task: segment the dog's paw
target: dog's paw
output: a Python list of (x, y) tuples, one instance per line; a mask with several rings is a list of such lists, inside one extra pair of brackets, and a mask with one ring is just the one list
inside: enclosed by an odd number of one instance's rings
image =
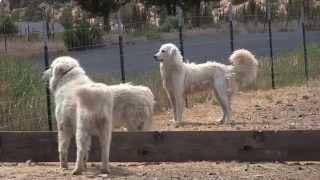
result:
[(101, 168), (101, 170), (100, 170), (102, 174), (110, 174), (110, 172), (111, 172), (109, 167), (105, 168)]
[(82, 174), (82, 170), (80, 168), (76, 168), (72, 171), (72, 175), (78, 175)]
[(68, 170), (68, 164), (65, 163), (61, 163), (60, 165), (60, 169), (64, 170)]

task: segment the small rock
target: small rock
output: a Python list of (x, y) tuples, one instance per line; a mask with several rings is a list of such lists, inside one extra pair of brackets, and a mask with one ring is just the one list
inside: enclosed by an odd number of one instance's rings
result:
[(279, 119), (278, 117), (274, 116), (273, 117), (274, 120)]
[(31, 160), (27, 160), (25, 163), (27, 164), (25, 165), (31, 166), (32, 165), (32, 161)]
[(296, 129), (295, 123), (290, 123), (289, 125), (289, 129)]
[(304, 114), (300, 114), (298, 117), (301, 118), (306, 116)]
[(307, 100), (309, 99), (309, 96), (305, 95), (302, 97), (302, 99)]
[(303, 170), (303, 168), (302, 167), (298, 167), (298, 170)]
[(215, 175), (217, 173), (210, 172), (208, 173), (206, 174), (208, 175)]
[(108, 176), (108, 174), (99, 174), (98, 177), (105, 178), (109, 177)]
[(288, 106), (289, 107), (295, 106), (294, 105), (290, 103), (286, 105)]
[(279, 100), (275, 103), (277, 104), (281, 104), (282, 102), (283, 101)]

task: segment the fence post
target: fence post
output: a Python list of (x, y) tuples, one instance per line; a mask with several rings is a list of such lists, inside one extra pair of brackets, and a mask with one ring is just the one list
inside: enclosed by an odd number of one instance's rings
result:
[(270, 0), (267, 0), (267, 17), (268, 21), (269, 37), (270, 52), (271, 68), (271, 74), (272, 84), (272, 88), (275, 89), (275, 85), (274, 72), (274, 63), (273, 52), (272, 35), (271, 18), (271, 7)]
[(120, 60), (121, 76), (122, 83), (125, 83), (125, 76), (124, 63), (123, 46), (123, 39), (122, 35), (123, 31), (123, 25), (121, 21), (121, 17), (120, 10), (119, 8), (117, 15), (118, 32), (119, 34), (119, 46)]
[(183, 60), (185, 60), (184, 55), (183, 37), (183, 30), (182, 32), (183, 24), (183, 14), (182, 10), (180, 6), (177, 6), (178, 16), (178, 24), (179, 32), (179, 36), (180, 50), (183, 57)]
[(232, 4), (232, 0), (229, 0), (229, 7), (228, 12), (229, 18), (229, 22), (230, 38), (230, 46), (231, 54), (234, 50), (234, 45), (233, 30), (233, 11)]
[(305, 26), (304, 19), (304, 2), (302, 2), (303, 4), (301, 8), (301, 18), (302, 34), (303, 39), (304, 55), (305, 71), (305, 73), (307, 85), (308, 87), (309, 76), (308, 61), (307, 53), (306, 40)]
[[(44, 14), (43, 27), (43, 33), (44, 51), (44, 57), (45, 69), (46, 71), (49, 67), (49, 63), (48, 48), (48, 43), (47, 20), (45, 15)], [(48, 126), (49, 130), (52, 131), (52, 123), (51, 108), (51, 104), (50, 91), (48, 85), (46, 87), (47, 108)]]
[[(184, 53), (183, 38), (183, 22), (184, 24), (183, 19), (183, 12), (181, 7), (179, 6), (177, 6), (178, 17), (178, 21), (179, 35), (180, 50), (183, 57), (183, 59), (184, 63), (186, 59), (185, 60)], [(185, 102), (187, 109), (189, 106), (188, 99), (186, 96), (185, 101)]]
[(3, 30), (4, 42), (4, 46), (5, 54), (7, 54), (7, 36), (5, 23), (4, 22)]

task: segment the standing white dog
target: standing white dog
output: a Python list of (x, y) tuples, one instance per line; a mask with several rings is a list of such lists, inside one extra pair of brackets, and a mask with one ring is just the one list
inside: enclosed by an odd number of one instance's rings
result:
[(55, 59), (48, 70), (44, 72), (44, 79), (49, 79), (49, 86), (50, 90), (54, 95), (56, 107), (55, 108), (55, 113), (57, 121), (59, 147), (58, 148), (59, 152), (60, 166), (63, 168), (67, 168), (68, 155), (68, 148), (72, 137), (76, 134), (77, 154), (77, 158), (75, 167), (72, 173), (75, 174), (79, 174), (84, 170), (87, 153), (90, 149), (91, 139), (91, 135), (98, 135), (101, 144), (102, 172), (106, 173), (110, 172), (108, 164), (112, 131), (113, 109), (113, 96), (109, 87), (101, 83), (95, 83), (89, 78), (76, 60), (70, 57), (60, 57)]
[(212, 90), (215, 92), (216, 96), (222, 107), (223, 111), (223, 116), (220, 122), (222, 123), (230, 121), (231, 115), (231, 107), (230, 103), (232, 95), (237, 91), (239, 82), (244, 81), (252, 81), (256, 79), (258, 67), (258, 62), (252, 53), (245, 49), (235, 50), (229, 59), (232, 65), (226, 65), (214, 62), (209, 62), (201, 64), (185, 63), (183, 62), (183, 58), (178, 48), (173, 43), (168, 43), (161, 46), (158, 52), (154, 56), (155, 60), (160, 61), (160, 71), (164, 89), (165, 89), (173, 109), (174, 117), (174, 122), (179, 123), (182, 121), (182, 115), (184, 108), (184, 98), (187, 94), (207, 90)]
[[(154, 96), (149, 88), (142, 86), (135, 86), (128, 84), (124, 84), (108, 86), (99, 83), (95, 83), (87, 76), (85, 72), (80, 66), (77, 60), (70, 57), (59, 57), (53, 61), (50, 68), (44, 72), (43, 77), (45, 80), (49, 80), (50, 89), (54, 96), (56, 107), (55, 111), (58, 129), (58, 133), (60, 168), (68, 168), (68, 150), (71, 139), (76, 133), (78, 126), (84, 128), (92, 133), (96, 133), (96, 128), (90, 126), (97, 125), (97, 128), (103, 128), (103, 124), (99, 123), (95, 123), (79, 125), (78, 120), (91, 117), (91, 121), (98, 118), (99, 113), (112, 114), (109, 118), (113, 118), (116, 124), (126, 123), (127, 127), (129, 131), (145, 130), (149, 127), (153, 114)], [(91, 138), (85, 138), (86, 154), (84, 158), (79, 159), (79, 164), (78, 169), (74, 169), (74, 174), (80, 173), (86, 165), (86, 161), (88, 157), (88, 153), (91, 142)], [(109, 108), (104, 106), (103, 104), (109, 96), (107, 93), (104, 98), (104, 91), (110, 92), (113, 105)], [(104, 132), (111, 133), (112, 122), (108, 120), (109, 126)], [(109, 147), (110, 141), (101, 144), (103, 149)], [(109, 172), (108, 168), (103, 167), (103, 171)], [(102, 156), (102, 158), (108, 159), (108, 156)], [(90, 113), (95, 116), (89, 116)]]

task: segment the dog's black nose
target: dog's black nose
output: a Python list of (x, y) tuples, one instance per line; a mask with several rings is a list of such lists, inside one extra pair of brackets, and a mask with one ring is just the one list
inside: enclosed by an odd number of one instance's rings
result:
[(154, 54), (154, 59), (157, 60), (158, 60), (157, 56), (155, 55)]

